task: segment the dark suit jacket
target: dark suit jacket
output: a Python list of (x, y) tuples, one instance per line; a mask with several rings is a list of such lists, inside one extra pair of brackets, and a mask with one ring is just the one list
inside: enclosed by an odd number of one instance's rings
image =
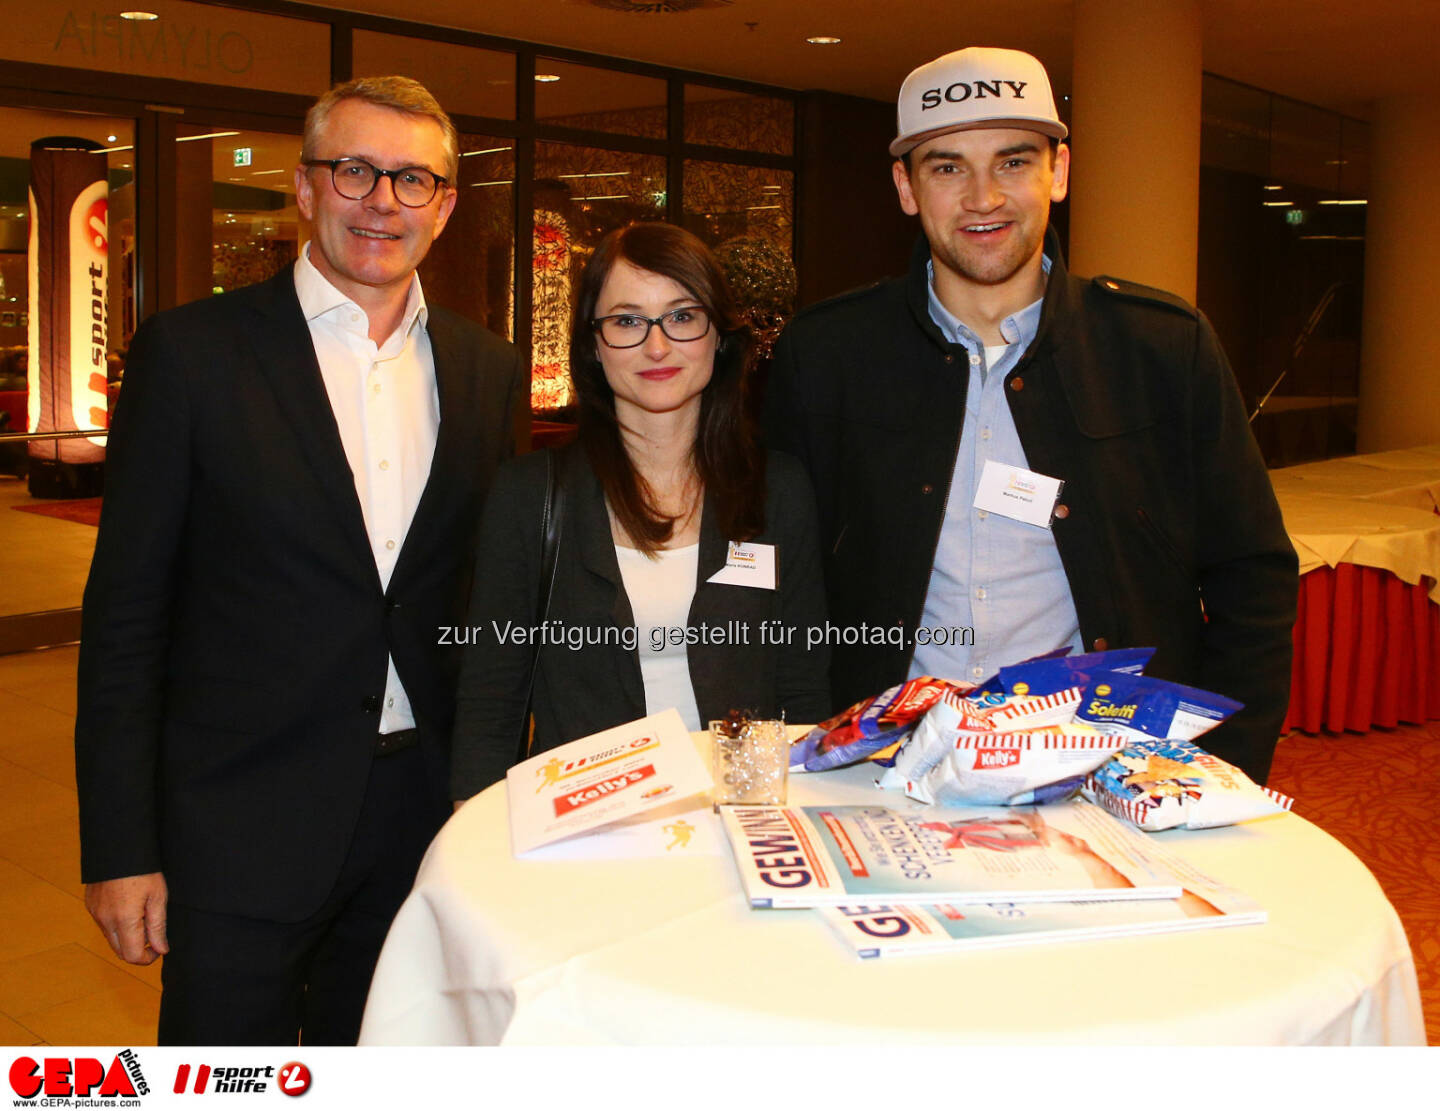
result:
[(292, 922), (316, 912), (339, 872), (370, 774), (389, 652), (413, 707), (435, 790), (418, 803), (443, 820), (457, 655), (437, 644), (437, 630), (462, 616), (477, 515), (497, 464), (512, 452), (512, 408), (525, 400), (520, 364), (513, 347), (466, 320), (432, 306), (429, 322), (441, 416), (431, 471), (388, 588), (381, 587), (359, 502), (289, 268), (267, 282), (155, 316), (136, 331), (109, 440), (106, 491), (98, 540), (84, 601), (76, 741), (84, 881), (163, 870), (173, 899), (207, 910)]
[[(771, 718), (783, 710), (790, 722), (816, 722), (829, 714), (828, 648), (806, 649), (806, 629), (824, 626), (825, 613), (813, 493), (798, 462), (773, 451), (767, 458), (766, 530), (754, 541), (776, 545), (778, 585), (774, 591), (706, 581), (726, 564), (728, 545), (707, 502), (702, 512), (696, 587), (687, 622), (692, 630), (705, 625), (747, 629), (748, 643), (688, 644), (687, 661), (702, 724), (738, 707)], [(508, 463), (498, 476), (482, 522), (468, 628), (460, 631), (468, 646), (458, 695), (451, 791), (455, 798), (466, 798), (501, 778), (515, 759), (524, 713), (533, 648), (495, 630), (535, 624), (539, 592), (542, 511), (547, 475), (545, 452)], [(549, 618), (571, 635), (608, 636), (607, 642), (574, 649), (562, 642), (542, 645), (534, 686), (534, 753), (646, 715), (646, 703), (638, 652), (625, 647), (616, 633), (635, 628), (632, 607), (625, 591), (600, 483), (578, 451), (567, 453), (565, 510)], [(776, 627), (794, 630), (789, 646), (773, 644)], [(761, 643), (763, 623), (773, 643)]]

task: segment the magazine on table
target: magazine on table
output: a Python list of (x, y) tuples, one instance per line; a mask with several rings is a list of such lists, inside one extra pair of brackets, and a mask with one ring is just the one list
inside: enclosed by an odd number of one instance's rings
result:
[(845, 905), (1175, 899), (1183, 893), (1180, 879), (1152, 852), (1146, 838), (1093, 804), (1079, 800), (1045, 807), (973, 807), (898, 811), (884, 806), (723, 807), (722, 822), (739, 870), (745, 894), (754, 908), (779, 908)]
[(916, 954), (947, 950), (982, 949), (1021, 945), (1209, 929), (1265, 923), (1267, 912), (1246, 895), (1219, 882), (1152, 841), (1147, 848), (1184, 886), (1179, 899), (1032, 903), (1002, 902), (979, 904), (882, 905), (823, 907), (816, 912), (860, 958)]

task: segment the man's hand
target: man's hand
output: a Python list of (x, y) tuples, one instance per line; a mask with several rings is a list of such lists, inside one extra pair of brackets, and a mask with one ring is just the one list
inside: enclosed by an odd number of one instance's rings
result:
[(86, 886), (85, 905), (112, 948), (121, 958), (130, 963), (147, 965), (168, 952), (166, 924), (167, 887), (162, 872), (153, 872), (94, 883)]

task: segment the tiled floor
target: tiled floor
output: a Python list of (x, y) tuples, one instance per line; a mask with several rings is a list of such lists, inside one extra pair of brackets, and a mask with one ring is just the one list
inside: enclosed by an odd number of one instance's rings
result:
[(0, 1044), (153, 1044), (159, 997), (159, 965), (137, 968), (112, 955), (84, 908), (78, 874), (78, 847), (73, 760), (74, 690), (77, 649), (68, 647), (0, 658), (0, 703), (4, 708), (0, 737), (0, 923)]
[[(0, 1034), (0, 1044), (152, 1045), (159, 999), (159, 964), (136, 968), (110, 953), (85, 911), (79, 881), (72, 743), (77, 648), (64, 647), (0, 658), (0, 705), (4, 708), (0, 750)], [(1431, 1043), (1440, 1044), (1440, 863), (1430, 818), (1440, 786), (1440, 722), (1417, 728), (1338, 738), (1295, 737), (1281, 743), (1271, 784), (1298, 796), (1297, 811), (1337, 835), (1371, 867), (1405, 922), (1418, 963)], [(1387, 784), (1406, 783), (1406, 807), (1386, 806)]]
[(0, 615), (79, 607), (98, 532), (89, 525), (13, 510), (14, 505), (33, 504), (25, 480), (0, 474), (0, 534), (5, 540), (0, 546)]

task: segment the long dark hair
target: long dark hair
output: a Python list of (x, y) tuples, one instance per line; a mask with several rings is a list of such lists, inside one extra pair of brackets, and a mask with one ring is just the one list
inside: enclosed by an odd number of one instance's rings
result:
[(658, 512), (625, 450), (616, 416), (614, 395), (606, 379), (597, 346), (599, 340), (592, 325), (603, 283), (619, 259), (677, 282), (706, 309), (719, 336), (710, 380), (703, 392), (692, 461), (723, 535), (730, 540), (747, 540), (763, 531), (765, 498), (763, 457), (744, 398), (751, 343), (749, 330), (740, 317), (720, 264), (707, 246), (689, 231), (666, 223), (633, 223), (610, 233), (600, 243), (580, 278), (571, 329), (570, 369), (578, 406), (578, 442), (582, 445), (619, 524), (640, 551), (653, 554), (671, 537), (676, 519)]

